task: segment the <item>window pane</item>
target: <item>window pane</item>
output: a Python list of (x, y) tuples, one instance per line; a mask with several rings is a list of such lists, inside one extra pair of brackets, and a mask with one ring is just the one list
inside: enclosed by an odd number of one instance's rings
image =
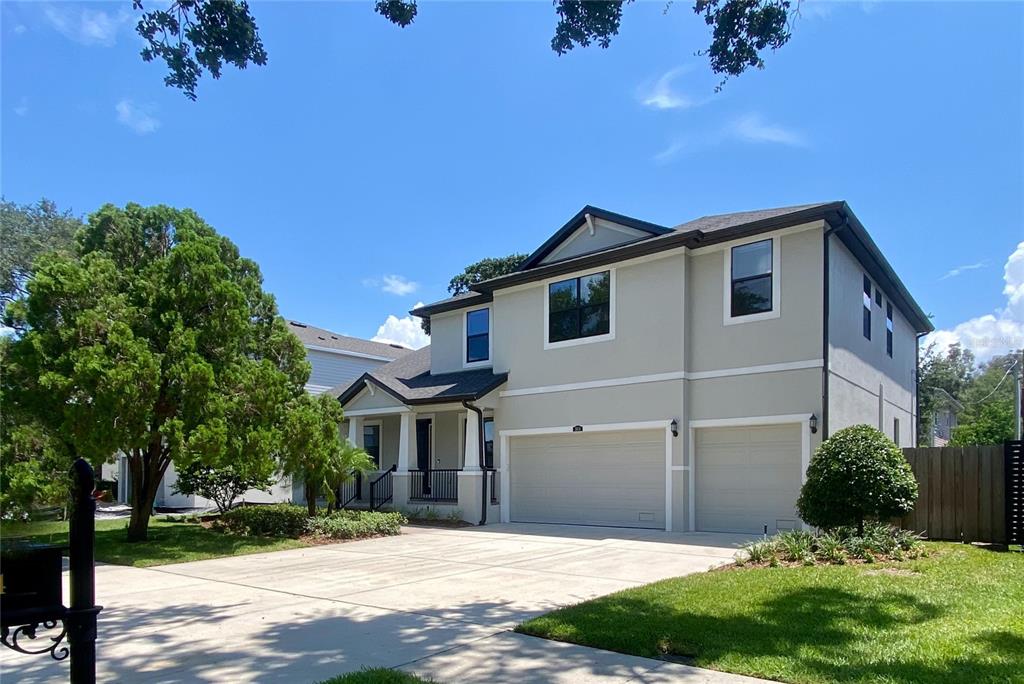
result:
[(375, 425), (365, 425), (363, 432), (363, 448), (371, 457), (375, 464), (379, 465), (380, 461), (379, 432), (381, 426)]
[(577, 279), (572, 279), (553, 283), (549, 287), (549, 311), (554, 312), (563, 311), (577, 307)]
[(741, 282), (733, 283), (731, 315), (736, 316), (772, 311), (771, 275), (761, 277), (747, 280)]
[(485, 334), (489, 332), (488, 328), (489, 322), (489, 309), (480, 309), (482, 310), (471, 311), (467, 313), (467, 335), (472, 335)]
[(575, 339), (578, 335), (578, 328), (579, 312), (576, 308), (572, 310), (563, 312), (551, 313), (549, 319), (549, 342), (553, 342), (571, 339)]
[(770, 274), (772, 270), (772, 240), (766, 240), (760, 242), (734, 247), (732, 251), (732, 276), (733, 280), (759, 275)]
[(493, 419), (484, 419), (483, 425), (484, 431), (484, 437), (485, 465), (490, 468), (494, 466), (494, 455), (493, 451), (494, 441), (494, 424)]
[(467, 362), (483, 361), (489, 359), (489, 335), (482, 335), (472, 336), (467, 338)]
[(580, 302), (581, 305), (590, 304), (598, 304), (605, 303), (610, 301), (610, 276), (608, 271), (602, 273), (581, 277), (579, 286)]
[(594, 306), (586, 306), (581, 308), (580, 321), (580, 335), (585, 337), (603, 334), (607, 334), (610, 328), (609, 321), (609, 306), (607, 303)]

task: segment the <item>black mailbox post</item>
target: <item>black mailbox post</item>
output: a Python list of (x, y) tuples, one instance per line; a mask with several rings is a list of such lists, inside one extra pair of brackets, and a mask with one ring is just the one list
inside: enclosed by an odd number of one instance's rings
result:
[[(77, 459), (71, 470), (74, 483), (68, 547), (13, 542), (0, 545), (0, 642), (12, 649), (27, 654), (49, 654), (54, 660), (64, 660), (70, 655), (70, 681), (74, 684), (90, 684), (95, 682), (95, 648), (97, 615), (102, 608), (95, 605), (94, 557), (95, 503), (93, 492), (95, 483), (92, 469), (84, 459)], [(69, 553), (71, 595), (70, 608), (64, 606), (62, 592), (62, 559), (66, 547)]]

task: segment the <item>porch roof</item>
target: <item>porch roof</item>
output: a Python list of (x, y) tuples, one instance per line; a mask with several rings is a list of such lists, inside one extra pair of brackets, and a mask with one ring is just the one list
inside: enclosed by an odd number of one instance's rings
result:
[(495, 373), (487, 368), (440, 374), (430, 374), (430, 347), (428, 346), (365, 373), (350, 384), (329, 390), (330, 394), (336, 396), (343, 406), (355, 398), (367, 383), (371, 382), (405, 404), (429, 404), (478, 399), (507, 381), (508, 373)]

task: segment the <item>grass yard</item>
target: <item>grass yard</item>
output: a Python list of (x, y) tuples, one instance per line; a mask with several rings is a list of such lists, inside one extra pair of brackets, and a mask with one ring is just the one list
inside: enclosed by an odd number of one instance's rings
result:
[[(303, 547), (309, 544), (301, 539), (234, 536), (206, 528), (194, 523), (170, 522), (153, 517), (149, 526), (149, 538), (146, 542), (130, 544), (125, 541), (127, 519), (96, 520), (95, 558), (98, 562), (143, 567)], [(46, 522), (12, 523), (4, 522), (0, 528), (2, 538), (25, 537), (43, 543), (67, 543), (67, 522)]]
[(957, 544), (928, 543), (928, 557), (896, 564), (728, 569), (668, 580), (624, 591), (544, 615), (519, 626), (518, 632), (647, 657), (677, 657), (700, 667), (796, 683), (849, 682), (965, 684), (987, 682), (1024, 682), (1024, 554), (994, 551)]
[(383, 668), (373, 668), (338, 676), (318, 684), (433, 684), (432, 680), (425, 680), (417, 676), (400, 671)]

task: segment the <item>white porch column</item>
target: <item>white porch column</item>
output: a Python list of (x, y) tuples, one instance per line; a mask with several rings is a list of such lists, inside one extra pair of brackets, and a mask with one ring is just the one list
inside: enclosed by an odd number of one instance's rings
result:
[(463, 470), (468, 471), (479, 471), (480, 455), (479, 444), (481, 424), (477, 413), (471, 410), (466, 412), (465, 444)]
[(348, 439), (354, 446), (361, 447), (363, 446), (363, 417), (350, 417), (348, 420)]
[(414, 422), (415, 414), (411, 412), (405, 412), (400, 415), (400, 432), (399, 436), (397, 470), (400, 472), (408, 472), (410, 461), (415, 459), (416, 453)]

